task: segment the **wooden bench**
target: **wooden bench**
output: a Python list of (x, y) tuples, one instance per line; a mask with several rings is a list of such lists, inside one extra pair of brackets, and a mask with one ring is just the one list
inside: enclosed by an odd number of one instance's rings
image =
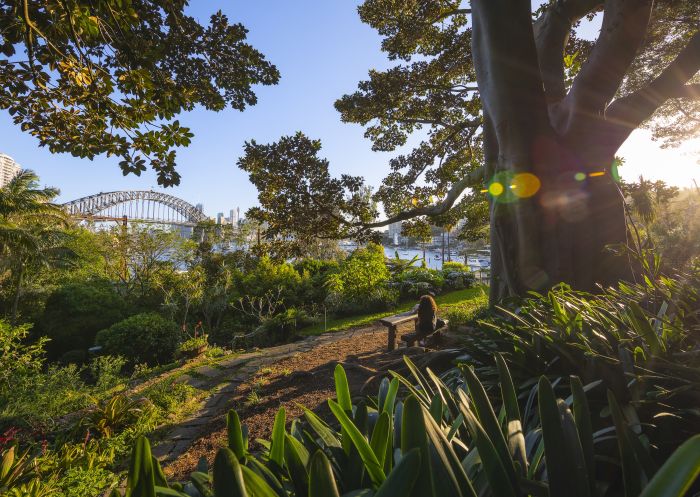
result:
[[(399, 325), (412, 321), (413, 321), (417, 327), (417, 314), (411, 310), (407, 312), (384, 318), (379, 320), (380, 323), (388, 328), (388, 351), (393, 351), (396, 346), (396, 339), (397, 329)], [(437, 332), (438, 336), (440, 330), (447, 326), (448, 322), (444, 319), (441, 326), (431, 333), (425, 334), (421, 334), (417, 332), (405, 334), (401, 336), (401, 341), (406, 342), (407, 346), (413, 346), (417, 340), (423, 339), (427, 337), (434, 336)]]
[(396, 336), (397, 329), (399, 325), (412, 321), (416, 321), (417, 315), (414, 311), (407, 312), (384, 318), (379, 320), (380, 323), (388, 328), (388, 350), (392, 352), (395, 348)]

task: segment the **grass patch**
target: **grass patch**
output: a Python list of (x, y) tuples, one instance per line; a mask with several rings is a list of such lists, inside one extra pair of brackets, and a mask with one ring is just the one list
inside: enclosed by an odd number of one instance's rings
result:
[[(436, 297), (436, 301), (440, 310), (440, 314), (444, 314), (455, 306), (468, 306), (472, 301), (475, 308), (479, 308), (487, 303), (487, 289), (484, 285), (471, 288), (447, 293)], [(362, 315), (345, 317), (328, 320), (326, 332), (336, 332), (356, 327), (369, 325), (382, 318), (410, 310), (416, 305), (417, 301), (411, 300), (412, 301), (402, 302), (394, 310)], [(300, 330), (300, 335), (305, 336), (309, 336), (318, 335), (324, 333), (324, 323), (320, 323)]]

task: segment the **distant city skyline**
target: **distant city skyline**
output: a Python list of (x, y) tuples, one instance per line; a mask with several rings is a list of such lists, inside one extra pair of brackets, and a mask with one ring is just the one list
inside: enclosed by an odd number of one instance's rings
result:
[[(178, 170), (182, 176), (182, 185), (164, 190), (157, 186), (155, 175), (149, 170), (140, 176), (123, 176), (115, 158), (98, 157), (93, 162), (66, 154), (52, 154), (45, 148), (39, 148), (37, 140), (14, 125), (6, 112), (0, 112), (0, 150), (39, 175), (42, 184), (60, 188), (59, 202), (65, 202), (103, 191), (152, 189), (180, 197), (193, 205), (204, 203), (207, 215), (230, 212), (231, 206), (240, 206), (242, 214), (257, 203), (257, 192), (236, 165), (245, 141), (254, 139), (260, 143), (268, 143), (301, 130), (310, 137), (322, 140), (321, 156), (329, 159), (332, 174), (338, 176), (342, 173), (364, 176), (368, 184), (376, 188), (389, 170), (389, 159), (416, 143), (415, 138), (397, 153), (373, 152), (361, 126), (342, 123), (333, 106), (334, 101), (344, 94), (354, 92), (359, 81), (367, 79), (369, 69), (384, 70), (394, 65), (380, 50), (381, 39), (374, 30), (360, 21), (355, 8), (362, 1), (332, 2), (325, 0), (301, 0), (297, 2), (278, 2), (271, 0), (253, 2), (195, 2), (187, 9), (203, 23), (219, 6), (232, 22), (242, 22), (249, 30), (249, 41), (280, 69), (282, 78), (278, 86), (256, 88), (259, 103), (242, 113), (231, 110), (215, 113), (199, 108), (178, 117), (182, 125), (191, 127), (195, 135), (190, 147), (178, 151)], [(692, 140), (679, 149), (662, 149), (650, 139), (649, 131), (637, 130), (618, 153), (627, 159), (621, 175), (628, 180), (635, 180), (641, 174), (650, 179), (662, 179), (675, 186), (691, 187), (695, 178), (700, 181), (700, 167), (697, 162), (700, 140)], [(586, 28), (594, 37), (596, 28)]]

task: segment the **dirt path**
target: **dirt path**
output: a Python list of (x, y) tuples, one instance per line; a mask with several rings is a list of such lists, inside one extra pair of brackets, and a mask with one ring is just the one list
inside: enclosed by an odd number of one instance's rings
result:
[[(303, 413), (298, 406), (302, 405), (325, 417), (329, 414), (326, 399), (334, 396), (333, 370), (338, 362), (344, 363), (351, 388), (355, 394), (372, 373), (374, 362), (386, 352), (387, 332), (384, 326), (369, 326), (362, 328), (308, 338), (302, 341), (262, 350), (196, 369), (180, 379), (200, 389), (210, 389), (212, 393), (198, 412), (172, 429), (165, 437), (165, 441), (154, 448), (154, 454), (163, 462), (166, 475), (177, 480), (185, 478), (193, 471), (202, 456), (212, 462), (215, 452), (226, 442), (225, 415), (232, 408), (237, 410), (243, 423), (247, 425), (251, 442), (258, 438), (269, 439), (274, 417), (280, 406), (285, 406), (288, 421)], [(399, 333), (411, 330), (409, 325)]]

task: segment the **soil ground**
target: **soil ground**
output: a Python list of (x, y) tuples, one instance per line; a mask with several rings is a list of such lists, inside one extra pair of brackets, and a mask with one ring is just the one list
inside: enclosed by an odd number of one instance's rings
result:
[[(313, 340), (307, 339), (280, 356), (262, 356), (246, 365), (248, 369), (237, 376), (231, 375), (214, 396), (212, 406), (204, 423), (200, 417), (196, 427), (182, 427), (183, 430), (195, 430), (181, 444), (172, 449), (164, 462), (164, 471), (169, 478), (177, 480), (186, 479), (203, 456), (211, 464), (217, 450), (226, 444), (225, 416), (229, 409), (236, 409), (243, 424), (247, 425), (252, 449), (257, 448), (256, 439), (269, 439), (275, 416), (280, 406), (284, 406), (288, 422), (302, 414), (301, 404), (315, 412), (324, 419), (328, 420), (330, 415), (326, 399), (335, 397), (333, 373), (336, 364), (343, 363), (353, 395), (357, 394), (367, 379), (371, 377), (377, 360), (387, 351), (387, 331), (385, 327), (377, 325), (317, 337)], [(412, 330), (412, 323), (399, 329), (399, 334)]]

